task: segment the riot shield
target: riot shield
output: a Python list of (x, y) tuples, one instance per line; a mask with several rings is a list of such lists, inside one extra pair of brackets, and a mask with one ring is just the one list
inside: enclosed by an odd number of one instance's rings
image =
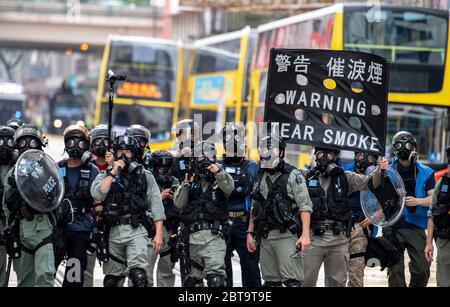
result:
[(23, 199), (27, 202), (30, 207), (39, 212), (43, 213), (47, 213), (56, 209), (62, 201), (64, 194), (64, 180), (60, 172), (59, 166), (49, 155), (40, 150), (33, 149), (25, 151), (18, 159), (15, 169), (15, 178), (18, 189)]
[(397, 222), (401, 215), (405, 205), (406, 191), (402, 179), (396, 170), (389, 168), (386, 172), (385, 177), (381, 179), (385, 182), (376, 187), (371, 182), (367, 188), (360, 193), (360, 199), (362, 210), (365, 215), (374, 225), (384, 227), (390, 226)]

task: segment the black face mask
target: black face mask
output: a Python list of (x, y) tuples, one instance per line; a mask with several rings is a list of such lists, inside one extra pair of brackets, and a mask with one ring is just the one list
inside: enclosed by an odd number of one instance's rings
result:
[(236, 164), (238, 164), (242, 162), (244, 158), (242, 157), (229, 157), (225, 156), (224, 159), (227, 163)]
[(107, 150), (108, 143), (108, 139), (107, 138), (99, 137), (92, 141), (92, 147), (91, 147), (93, 154), (94, 154), (98, 157), (104, 158), (106, 154)]
[(193, 159), (192, 164), (194, 172), (201, 175), (206, 175), (210, 174), (209, 170), (207, 168), (215, 162), (211, 160), (207, 157), (204, 157), (204, 159), (200, 161), (196, 159)]
[(333, 159), (331, 161), (328, 157), (328, 154), (333, 152), (326, 152), (324, 151), (322, 156), (320, 158), (316, 156), (316, 160), (315, 158), (316, 165), (315, 169), (324, 175), (327, 175), (327, 167), (331, 164), (335, 164), (337, 160)]
[(124, 170), (127, 170), (130, 163), (130, 159), (124, 154), (122, 154), (119, 158), (119, 160), (122, 160), (124, 162), (125, 166), (124, 165)]
[(0, 147), (0, 165), (5, 165), (9, 164), (12, 160), (13, 156), (13, 148), (11, 148), (8, 146), (4, 146)]
[(171, 182), (171, 177), (170, 168), (164, 167), (160, 165), (156, 165), (154, 169), (155, 178), (158, 184), (165, 186), (166, 185)]
[(407, 161), (408, 160), (412, 160), (412, 158), (415, 158), (414, 155), (413, 151), (403, 150), (401, 150), (396, 152), (396, 156), (401, 160)]
[(88, 143), (85, 139), (77, 138), (70, 138), (65, 141), (65, 149), (68, 153), (69, 157), (79, 159), (83, 156), (83, 154), (88, 148)]

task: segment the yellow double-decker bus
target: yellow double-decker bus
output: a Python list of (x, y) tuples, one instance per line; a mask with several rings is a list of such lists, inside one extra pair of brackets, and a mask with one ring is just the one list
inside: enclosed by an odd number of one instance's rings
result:
[[(263, 117), (269, 55), (270, 48), (309, 48), (364, 51), (382, 56), (391, 62), (390, 71), (387, 144), (389, 145), (394, 134), (401, 130), (407, 130), (415, 135), (418, 143), (419, 158), (429, 164), (438, 164), (445, 161), (445, 145), (449, 139), (448, 128), (448, 108), (450, 104), (450, 66), (445, 65), (448, 54), (449, 27), (449, 11), (436, 10), (413, 7), (381, 5), (349, 5), (337, 4), (329, 7), (290, 17), (259, 26), (250, 71), (250, 90), (253, 94), (251, 104), (251, 119), (256, 122), (262, 121)], [(310, 146), (292, 146), (288, 152), (291, 162), (304, 166), (310, 158)], [(256, 156), (255, 149), (257, 144), (250, 144), (251, 156)], [(389, 147), (387, 152), (393, 152)]]
[(195, 114), (203, 116), (201, 118), (203, 125), (208, 122), (216, 122), (218, 127), (223, 125), (227, 122), (247, 121), (247, 111), (249, 108), (249, 88), (248, 81), (249, 65), (252, 52), (253, 43), (250, 28), (248, 27), (242, 30), (215, 36), (200, 40), (195, 42), (192, 47), (193, 49), (189, 77), (188, 81), (189, 87), (189, 103), (190, 117), (194, 118)]
[(123, 133), (126, 128), (133, 124), (141, 124), (151, 130), (151, 138), (150, 142), (153, 150), (170, 149), (172, 137), (172, 123), (177, 123), (180, 103), (180, 91), (182, 82), (183, 50), (181, 44), (173, 41), (142, 37), (120, 36), (109, 36), (105, 47), (99, 79), (95, 119), (96, 124), (108, 122), (108, 104), (109, 84), (104, 81), (105, 72), (110, 69), (116, 74), (128, 76), (125, 82), (117, 82), (113, 114), (113, 127), (117, 134)]

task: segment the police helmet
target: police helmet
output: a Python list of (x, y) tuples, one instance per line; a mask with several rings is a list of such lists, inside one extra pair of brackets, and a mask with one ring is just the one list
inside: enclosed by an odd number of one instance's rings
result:
[(150, 157), (151, 164), (153, 167), (158, 166), (165, 166), (169, 168), (171, 167), (174, 161), (174, 157), (170, 152), (161, 150), (161, 151), (153, 151)]
[(95, 139), (102, 138), (107, 138), (108, 136), (108, 126), (104, 124), (100, 124), (90, 130), (90, 137), (91, 141), (94, 141)]
[(151, 136), (150, 130), (143, 126), (144, 125), (134, 124), (127, 128), (125, 134), (126, 135), (136, 138), (142, 138), (146, 140), (147, 143), (150, 140)]
[(196, 158), (200, 157), (205, 156), (211, 160), (215, 160), (217, 152), (216, 147), (214, 143), (209, 141), (203, 141), (194, 146), (194, 157)]
[(392, 141), (392, 145), (394, 150), (394, 152), (396, 152), (403, 149), (403, 150), (412, 151), (417, 147), (417, 142), (415, 138), (410, 132), (404, 131), (400, 131), (395, 134)]
[(15, 130), (16, 130), (20, 127), (24, 125), (24, 123), (21, 119), (15, 118), (14, 118), (7, 121), (6, 126), (13, 128)]
[(27, 137), (33, 137), (39, 140), (41, 144), (41, 146), (45, 146), (46, 145), (45, 138), (43, 135), (42, 131), (35, 126), (34, 125), (30, 125), (24, 124), (24, 125), (20, 127), (15, 131), (14, 136), (14, 142), (17, 143), (20, 138)]
[(85, 140), (89, 142), (90, 140), (90, 135), (89, 131), (86, 127), (78, 125), (70, 125), (64, 130), (63, 134), (64, 140), (66, 140), (70, 138), (80, 138)]

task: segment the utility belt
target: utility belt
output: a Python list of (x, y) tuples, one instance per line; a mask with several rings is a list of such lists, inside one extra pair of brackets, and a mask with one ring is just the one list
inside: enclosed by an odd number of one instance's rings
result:
[(240, 211), (238, 212), (229, 212), (229, 219), (233, 222), (238, 222), (245, 223), (245, 224), (249, 223), (249, 215), (246, 214), (245, 211)]
[(137, 214), (130, 214), (122, 215), (108, 213), (106, 216), (106, 222), (109, 227), (112, 227), (120, 225), (130, 225), (134, 228), (138, 228), (137, 227), (142, 224), (141, 216)]
[(312, 230), (314, 235), (320, 236), (324, 234), (327, 231), (332, 231), (334, 235), (338, 235), (347, 233), (347, 227), (344, 222), (338, 221), (336, 222), (328, 223), (312, 222), (311, 225)]
[(193, 233), (204, 230), (211, 230), (212, 234), (218, 234), (223, 232), (224, 228), (224, 226), (220, 221), (216, 220), (217, 221), (209, 222), (205, 221), (197, 222), (188, 225), (188, 231), (190, 234)]

